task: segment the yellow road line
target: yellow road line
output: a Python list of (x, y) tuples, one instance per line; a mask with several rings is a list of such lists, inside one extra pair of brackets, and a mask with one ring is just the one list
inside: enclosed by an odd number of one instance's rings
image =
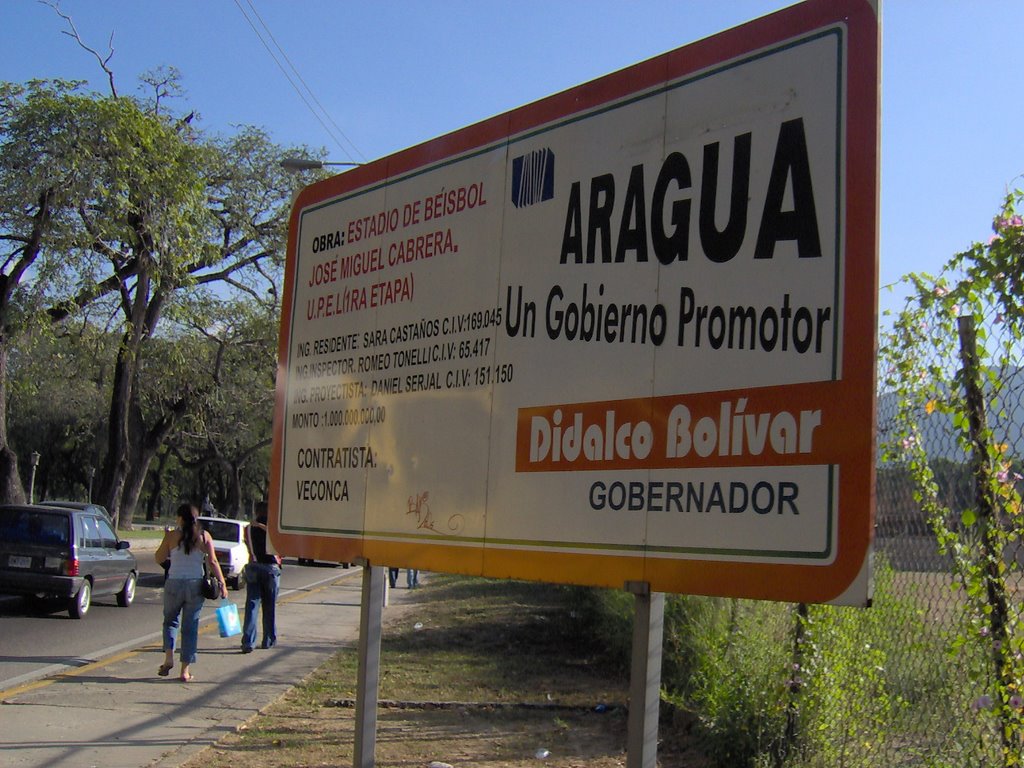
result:
[(8, 698), (46, 687), (56, 682), (71, 679), (78, 676), (131, 657), (145, 651), (160, 650), (160, 646), (153, 644), (141, 648), (124, 651), (102, 660), (88, 663), (81, 667), (56, 674), (50, 677), (28, 683), (8, 690), (0, 691), (0, 699)]

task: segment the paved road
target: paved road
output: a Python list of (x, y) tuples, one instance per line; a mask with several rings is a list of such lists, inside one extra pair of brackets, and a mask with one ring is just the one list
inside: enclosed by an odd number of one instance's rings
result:
[[(174, 768), (236, 728), (269, 705), (341, 647), (357, 643), (362, 569), (332, 571), (336, 577), (327, 583), (283, 596), (279, 608), (279, 644), (273, 649), (240, 655), (238, 638), (219, 638), (215, 622), (207, 622), (201, 631), (194, 681), (184, 685), (174, 677), (160, 678), (154, 673), (163, 659), (158, 640), (141, 647), (120, 651), (101, 661), (86, 664), (77, 669), (0, 692), (0, 763), (9, 768), (54, 768), (96, 766), (107, 768)], [(384, 617), (401, 620), (412, 605), (411, 596), (422, 593), (399, 589), (391, 592), (391, 604)]]
[[(140, 566), (140, 579), (133, 605), (127, 608), (119, 608), (113, 596), (97, 598), (83, 620), (72, 620), (65, 609), (55, 605), (43, 610), (34, 609), (17, 597), (0, 597), (0, 691), (34, 680), (74, 669), (122, 651), (159, 641), (162, 618), (162, 570), (153, 562), (152, 554), (157, 542), (143, 540), (132, 545)], [(341, 570), (322, 567), (305, 567), (289, 564), (283, 570), (282, 591), (310, 588), (341, 575)], [(244, 610), (244, 589), (229, 593), (230, 599)], [(209, 601), (203, 611), (204, 618), (212, 616), (216, 605)]]

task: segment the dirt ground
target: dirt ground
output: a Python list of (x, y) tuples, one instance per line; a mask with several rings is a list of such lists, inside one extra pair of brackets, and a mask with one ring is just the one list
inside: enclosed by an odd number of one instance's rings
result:
[[(544, 765), (554, 768), (612, 768), (626, 765), (627, 679), (608, 671), (567, 634), (564, 604), (555, 587), (431, 575), (419, 591), (416, 610), (386, 626), (382, 648), (381, 677), (375, 751), (379, 768), (417, 768), (440, 767), (515, 768)], [(186, 768), (308, 768), (353, 765), (356, 652), (342, 651), (262, 714), (190, 761)], [(697, 750), (672, 736), (659, 747), (660, 767), (711, 768)]]

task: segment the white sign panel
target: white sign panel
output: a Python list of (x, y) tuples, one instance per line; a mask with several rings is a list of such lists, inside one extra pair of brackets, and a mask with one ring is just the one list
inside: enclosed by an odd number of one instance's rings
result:
[[(281, 347), (274, 478), (275, 543), (298, 554), (364, 555), (385, 564), (615, 586), (643, 579), (657, 589), (795, 599), (835, 599), (862, 573), (870, 536), (873, 431), (877, 68), (854, 75), (850, 51), (877, 63), (877, 22), (865, 3), (850, 1), (852, 16), (817, 22), (828, 3), (814, 2), (778, 15), (790, 21), (788, 35), (764, 20), (679, 51), (316, 185), (300, 195), (294, 216)], [(852, 115), (850, 90), (876, 99)], [(852, 189), (872, 198), (850, 205)]]

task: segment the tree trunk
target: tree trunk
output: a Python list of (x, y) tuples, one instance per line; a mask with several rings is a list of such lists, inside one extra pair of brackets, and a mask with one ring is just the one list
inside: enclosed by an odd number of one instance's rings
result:
[(241, 468), (237, 462), (227, 461), (223, 463), (228, 484), (226, 491), (225, 509), (227, 516), (237, 519), (243, 518), (241, 506)]
[(169, 451), (165, 451), (158, 455), (158, 465), (154, 473), (154, 477), (152, 491), (146, 506), (146, 518), (147, 522), (151, 522), (159, 516), (159, 512), (162, 508), (163, 486), (163, 477), (166, 464), (170, 455)]
[(118, 354), (113, 380), (108, 430), (108, 448), (103, 470), (102, 491), (104, 502), (117, 525), (123, 508), (130, 523), (133, 507), (124, 509), (125, 484), (132, 463), (131, 426), (130, 421), (136, 396), (135, 388), (142, 343), (155, 325), (161, 303), (160, 299), (150, 296), (151, 278), (143, 268), (137, 272), (133, 297), (127, 307), (127, 325)]
[(156, 456), (157, 450), (144, 447), (134, 451), (133, 459), (126, 474), (123, 489), (121, 507), (124, 513), (124, 528), (132, 530), (132, 512), (137, 506), (152, 459)]
[(125, 481), (129, 465), (129, 446), (128, 423), (129, 405), (131, 401), (135, 367), (136, 345), (132, 345), (132, 334), (128, 332), (123, 339), (117, 358), (113, 380), (108, 426), (108, 445), (101, 476), (100, 497), (116, 524), (120, 521)]
[(8, 351), (6, 337), (0, 337), (0, 502), (22, 504), (26, 499), (17, 464), (17, 455), (9, 448), (6, 426), (7, 402), (7, 381)]
[(153, 426), (147, 428), (143, 421), (143, 416), (136, 403), (132, 403), (129, 409), (130, 415), (130, 445), (133, 459), (125, 476), (121, 504), (126, 516), (126, 521), (130, 526), (132, 513), (137, 505), (142, 492), (150, 464), (157, 455), (160, 448), (184, 413), (188, 410), (190, 399), (189, 395), (184, 395), (176, 401), (170, 404)]

